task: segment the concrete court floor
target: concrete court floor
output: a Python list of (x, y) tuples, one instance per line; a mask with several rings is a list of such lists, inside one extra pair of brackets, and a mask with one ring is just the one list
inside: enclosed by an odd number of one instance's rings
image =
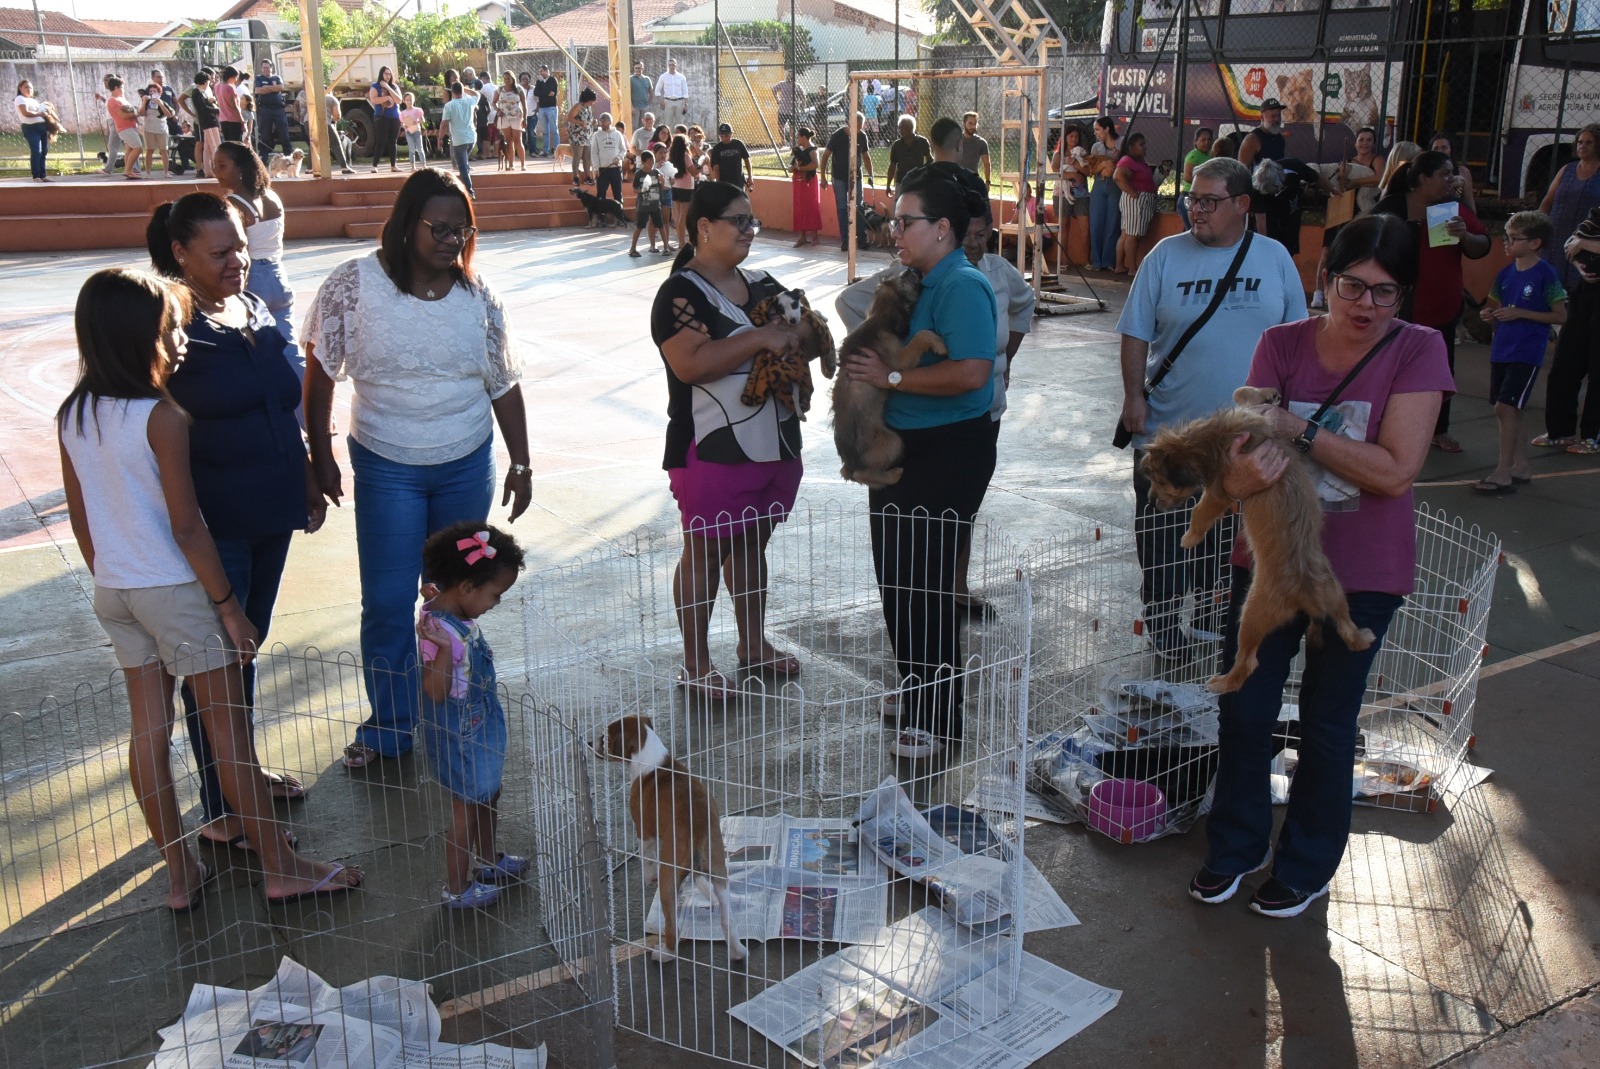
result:
[[(1490, 668), (1479, 692), (1476, 759), (1497, 771), (1485, 785), (1428, 816), (1358, 809), (1352, 844), (1329, 901), (1297, 922), (1274, 924), (1248, 914), (1241, 900), (1217, 911), (1198, 908), (1182, 892), (1204, 849), (1198, 831), (1129, 850), (1075, 828), (1032, 833), (1028, 851), (1082, 918), (1082, 926), (1030, 938), (1029, 949), (1094, 981), (1125, 990), (1120, 1008), (1039, 1063), (1203, 1066), (1598, 1065), (1596, 986), (1600, 981), (1600, 837), (1589, 820), (1573, 820), (1570, 798), (1588, 796), (1600, 748), (1587, 721), (1600, 671), (1600, 603), (1594, 596), (1600, 563), (1599, 467), (1567, 454), (1535, 456), (1540, 478), (1513, 497), (1480, 499), (1465, 485), (1492, 466), (1495, 441), (1484, 350), (1463, 345), (1455, 426), (1466, 453), (1430, 456), (1419, 498), (1501, 535), (1507, 550), (1490, 623)], [(664, 393), (648, 327), (649, 305), (667, 262), (626, 258), (622, 231), (485, 234), (477, 263), (508, 305), (521, 346), (535, 455), (535, 505), (517, 526), (533, 567), (565, 562), (632, 531), (670, 532), (676, 516), (658, 463)], [(25, 709), (80, 682), (102, 680), (114, 664), (88, 603), (89, 581), (67, 530), (49, 416), (73, 379), (72, 303), (82, 279), (95, 268), (143, 261), (129, 251), (0, 258), (6, 309), (0, 315), (0, 386), (9, 416), (0, 427), (0, 605), (0, 689), (6, 709)], [(984, 512), (1020, 543), (1049, 534), (1066, 516), (1123, 524), (1129, 522), (1128, 459), (1107, 444), (1119, 402), (1114, 324), (1123, 289), (1095, 279), (1112, 312), (1040, 319), (1017, 362), (997, 473)], [(271, 637), (292, 647), (354, 648), (358, 605), (351, 510), (345, 507), (318, 536), (296, 539)], [(750, 260), (807, 292), (826, 311), (845, 277), (839, 252), (791, 249), (785, 234), (762, 237)], [(825, 420), (809, 425), (801, 505), (862, 507), (862, 492), (837, 480)], [(287, 260), (303, 308), (326, 271), (370, 242), (293, 242)], [(619, 1036), (621, 1065), (692, 1066), (704, 1059)]]

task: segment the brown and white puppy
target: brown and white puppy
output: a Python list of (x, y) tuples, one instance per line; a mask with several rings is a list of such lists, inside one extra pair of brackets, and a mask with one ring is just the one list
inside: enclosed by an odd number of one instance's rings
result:
[(628, 808), (641, 844), (644, 861), (647, 910), (653, 890), (659, 883), (663, 928), (650, 952), (655, 961), (664, 962), (675, 959), (678, 892), (685, 879), (692, 877), (709, 898), (715, 899), (731, 961), (746, 958), (746, 947), (734, 936), (728, 889), (726, 851), (721, 832), (719, 810), (704, 785), (670, 755), (646, 715), (636, 714), (612, 720), (592, 747), (600, 757), (628, 764), (630, 779)]
[[(884, 421), (887, 390), (842, 375), (835, 381), (832, 398), (835, 445), (842, 462), (841, 477), (876, 489), (898, 483), (904, 471), (898, 464), (903, 452), (903, 440)], [(922, 287), (917, 273), (907, 270), (882, 281), (875, 292), (866, 319), (839, 345), (839, 359), (864, 349), (874, 350), (891, 371), (905, 371), (918, 365), (925, 352), (932, 351), (944, 357), (949, 352), (938, 334), (926, 329), (903, 343)]]
[[(1346, 597), (1321, 546), (1323, 517), (1317, 493), (1306, 465), (1294, 457), (1282, 477), (1269, 488), (1242, 501), (1245, 533), (1254, 558), (1254, 579), (1241, 613), (1235, 662), (1227, 675), (1214, 677), (1206, 684), (1215, 694), (1237, 691), (1257, 667), (1259, 646), (1270, 633), (1303, 612), (1311, 621), (1310, 635), (1315, 642), (1321, 621), (1330, 620), (1349, 649), (1364, 650), (1375, 640), (1372, 631), (1353, 625)], [(1203, 490), (1181, 544), (1188, 549), (1200, 543), (1211, 526), (1234, 506), (1221, 484), (1231, 445), (1242, 432), (1251, 436), (1243, 451), (1248, 452), (1273, 435), (1268, 419), (1247, 407), (1235, 407), (1157, 433), (1146, 449), (1142, 464), (1158, 509), (1175, 509)], [(1276, 391), (1242, 387), (1234, 392), (1235, 405), (1277, 404), (1281, 399)]]

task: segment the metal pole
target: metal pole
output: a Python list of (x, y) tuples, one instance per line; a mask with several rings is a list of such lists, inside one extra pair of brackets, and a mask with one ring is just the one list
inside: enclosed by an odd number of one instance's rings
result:
[(322, 42), (315, 0), (299, 0), (305, 90), (307, 97), (306, 119), (313, 156), (313, 165), (317, 174), (324, 179), (332, 178), (331, 138), (334, 134), (329, 128), (326, 115)]
[[(83, 138), (83, 123), (76, 85), (75, 68), (73, 64), (70, 39), (64, 39), (65, 60), (67, 65), (69, 89), (72, 99), (73, 114), (80, 167), (85, 167), (87, 162)], [(109, 162), (112, 145), (108, 142), (106, 149)]]
[(789, 96), (790, 130), (780, 131), (792, 146), (797, 140), (797, 130), (800, 123), (799, 100), (796, 93), (797, 83), (796, 4), (794, 0), (790, 0), (789, 9)]
[[(721, 41), (720, 0), (713, 0), (713, 20), (715, 49), (714, 58), (714, 112), (713, 121), (718, 127), (721, 123), (721, 94), (720, 89), (721, 67)], [(713, 131), (712, 136), (717, 136)]]

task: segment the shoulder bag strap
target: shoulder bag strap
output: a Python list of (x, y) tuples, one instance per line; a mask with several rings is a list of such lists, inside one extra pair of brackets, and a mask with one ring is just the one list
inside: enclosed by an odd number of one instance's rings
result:
[(1246, 231), (1240, 245), (1206, 309), (1188, 328), (1165, 357), (1155, 375), (1146, 383), (1145, 390), (1146, 395), (1152, 392), (1166, 376), (1183, 351), (1219, 308), (1234, 283), (1252, 242), (1254, 232)]
[(1378, 341), (1344, 377), (1310, 418), (1310, 422), (1319, 424), (1322, 418), (1332, 406), (1336, 404), (1341, 394), (1357, 376), (1366, 365), (1370, 362), (1401, 333), (1402, 328), (1396, 327)]

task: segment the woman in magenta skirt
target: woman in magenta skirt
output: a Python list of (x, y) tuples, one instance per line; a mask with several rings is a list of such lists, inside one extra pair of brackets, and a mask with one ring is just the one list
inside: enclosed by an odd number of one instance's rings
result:
[(812, 143), (813, 132), (804, 126), (797, 131), (797, 143), (793, 148), (791, 162), (793, 229), (797, 234), (796, 247), (817, 243), (822, 224), (820, 211), (817, 176), (818, 166), (817, 152)]

